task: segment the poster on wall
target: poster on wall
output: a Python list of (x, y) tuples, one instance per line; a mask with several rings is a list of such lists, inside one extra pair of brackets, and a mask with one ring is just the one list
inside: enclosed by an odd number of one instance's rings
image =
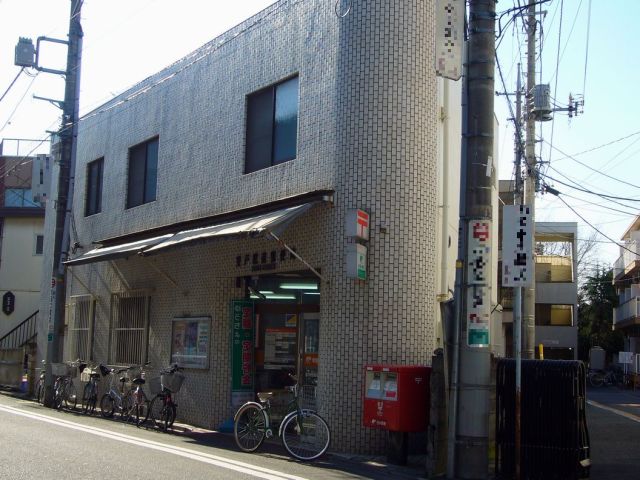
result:
[(254, 398), (254, 380), (253, 376), (254, 356), (254, 309), (253, 302), (238, 300), (240, 301), (232, 301), (231, 308), (231, 355), (232, 377), (232, 405), (236, 407)]
[(208, 369), (209, 365), (208, 356), (210, 340), (210, 333), (211, 317), (177, 317), (173, 319), (172, 334), (171, 363), (176, 363), (184, 368)]

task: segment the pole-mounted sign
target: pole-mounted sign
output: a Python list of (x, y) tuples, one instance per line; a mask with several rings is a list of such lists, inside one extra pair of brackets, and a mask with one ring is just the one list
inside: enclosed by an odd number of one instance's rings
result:
[(467, 292), (467, 342), (470, 347), (488, 347), (490, 343), (490, 327), (491, 305), (490, 287), (491, 269), (491, 220), (471, 220), (469, 224), (467, 278), (468, 287)]
[(502, 285), (506, 287), (517, 287), (532, 286), (534, 282), (534, 270), (532, 250), (533, 223), (531, 219), (531, 208), (527, 205), (504, 205), (503, 210), (502, 267)]

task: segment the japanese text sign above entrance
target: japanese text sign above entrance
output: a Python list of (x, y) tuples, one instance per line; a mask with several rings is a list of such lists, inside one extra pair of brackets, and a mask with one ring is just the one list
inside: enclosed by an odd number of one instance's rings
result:
[(349, 209), (346, 213), (346, 236), (360, 240), (369, 241), (369, 214), (363, 210), (357, 209)]
[(466, 306), (467, 318), (467, 342), (470, 347), (489, 347), (490, 333), (489, 335), (491, 308), (490, 283), (491, 271), (491, 222), (487, 220), (470, 220), (468, 227), (467, 302)]
[(534, 269), (532, 251), (533, 228), (530, 208), (526, 205), (505, 205), (503, 209), (502, 256), (502, 285), (508, 287), (517, 287), (532, 286), (534, 281)]
[(252, 302), (242, 301), (232, 301), (232, 340), (231, 344), (232, 366), (232, 403), (236, 405), (253, 398), (253, 370), (254, 336), (254, 310)]

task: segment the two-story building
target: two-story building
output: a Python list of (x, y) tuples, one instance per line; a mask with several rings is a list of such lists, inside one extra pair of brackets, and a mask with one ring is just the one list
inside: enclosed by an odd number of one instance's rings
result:
[(46, 155), (29, 156), (15, 155), (3, 155), (5, 144), (4, 140), (0, 145), (0, 296), (3, 304), (0, 313), (0, 384), (16, 385), (20, 383), (23, 371), (23, 359), (27, 343), (34, 341), (37, 323), (37, 314), (40, 303), (40, 287), (42, 275), (44, 238), (44, 204), (47, 195), (51, 169), (50, 157)]
[(355, 452), (379, 451), (384, 442), (382, 433), (362, 427), (363, 366), (370, 363), (426, 364), (443, 341), (438, 302), (450, 298), (454, 281), (458, 223), (461, 104), (460, 83), (436, 78), (434, 67), (435, 2), (372, 0), (339, 19), (332, 3), (301, 0), (281, 0), (86, 115), (79, 125), (72, 236), (73, 254), (67, 264), (68, 321), (64, 356), (123, 365), (151, 362), (149, 377), (173, 361), (187, 368), (187, 378), (179, 395), (179, 419), (215, 429), (230, 418), (239, 404), (261, 391), (282, 389), (292, 372), (299, 376), (306, 402), (313, 403), (332, 427), (332, 449)]
[[(637, 216), (626, 230), (621, 238), (622, 244), (620, 248), (620, 255), (614, 264), (613, 277), (613, 282), (619, 297), (618, 307), (613, 310), (613, 329), (622, 331), (625, 336), (625, 345), (624, 350), (640, 355), (640, 216)], [(635, 365), (634, 372), (639, 368)]]

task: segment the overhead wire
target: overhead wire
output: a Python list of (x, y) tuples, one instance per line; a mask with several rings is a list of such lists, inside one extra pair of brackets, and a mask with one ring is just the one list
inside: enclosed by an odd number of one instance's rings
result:
[(592, 5), (592, 1), (589, 0), (588, 7), (587, 31), (586, 38), (585, 58), (584, 67), (583, 85), (582, 94), (582, 100), (585, 101), (586, 95), (586, 88), (587, 70), (589, 49), (590, 37), (590, 29)]
[(11, 89), (20, 76), (25, 70), (25, 69), (26, 68), (22, 67), (16, 76), (5, 91), (0, 98), (0, 102), (4, 99), (7, 94)]
[[(558, 32), (558, 41), (556, 61), (556, 71), (560, 70), (559, 69), (560, 55), (560, 49), (562, 37), (563, 11), (564, 4), (564, 0), (560, 0), (560, 16)], [(555, 120), (556, 116), (554, 114), (551, 123), (551, 131), (549, 147), (549, 158), (551, 158), (551, 151), (553, 147), (553, 143), (555, 127)], [(554, 98), (557, 98), (557, 92), (559, 75), (555, 75)]]
[(605, 194), (596, 192), (579, 187), (570, 185), (559, 180), (544, 173), (543, 176), (561, 184), (568, 187), (591, 194), (610, 199), (628, 201), (636, 202), (640, 202), (640, 199), (636, 198), (622, 197), (610, 195)]
[(571, 158), (598, 150), (614, 144), (623, 141), (632, 137), (640, 134), (640, 130), (627, 135), (611, 141), (604, 144), (599, 145), (580, 152), (569, 155), (563, 153), (564, 156), (551, 160), (555, 162), (569, 158)]
[(37, 75), (32, 78), (32, 79), (27, 88), (22, 96), (9, 116), (7, 120), (0, 130), (1, 133), (4, 129), (5, 129), (7, 125), (9, 125), (14, 115), (24, 99), (31, 88), (37, 76)]

